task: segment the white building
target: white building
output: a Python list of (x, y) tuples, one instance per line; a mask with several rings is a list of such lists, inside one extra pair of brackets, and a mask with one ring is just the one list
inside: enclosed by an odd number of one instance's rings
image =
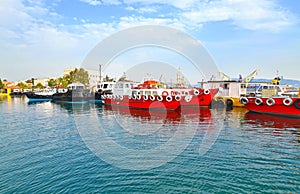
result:
[(89, 82), (89, 87), (91, 88), (96, 87), (97, 84), (100, 80), (100, 75), (99, 71), (95, 70), (90, 70), (84, 69), (88, 72)]

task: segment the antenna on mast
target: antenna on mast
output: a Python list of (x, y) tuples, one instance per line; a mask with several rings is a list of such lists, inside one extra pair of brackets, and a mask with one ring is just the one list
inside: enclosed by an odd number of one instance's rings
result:
[(100, 84), (102, 81), (102, 72), (101, 74), (102, 70), (102, 64), (99, 64), (99, 74)]

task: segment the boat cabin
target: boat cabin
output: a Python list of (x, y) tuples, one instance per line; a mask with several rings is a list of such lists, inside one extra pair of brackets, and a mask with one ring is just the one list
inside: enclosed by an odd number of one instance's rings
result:
[(132, 82), (121, 81), (119, 82), (101, 82), (97, 84), (97, 91), (99, 92), (103, 92), (107, 94), (124, 95), (129, 95), (131, 94), (131, 90), (134, 86), (134, 83)]
[(298, 94), (298, 88), (292, 87), (288, 85), (276, 85), (268, 83), (261, 83), (257, 88), (253, 94), (252, 96), (263, 97), (279, 96), (283, 96), (296, 97)]
[(96, 87), (96, 90), (99, 91), (99, 90), (104, 91), (108, 91), (108, 90), (112, 91), (114, 86), (116, 83), (117, 82), (99, 82)]
[(245, 96), (247, 92), (247, 83), (235, 81), (210, 81), (206, 82), (202, 82), (200, 86), (204, 89), (215, 88), (219, 88), (219, 91), (217, 96), (228, 97), (238, 98), (241, 96)]
[(83, 90), (85, 88), (84, 84), (80, 83), (72, 83), (68, 85), (67, 88), (69, 90)]
[(113, 94), (120, 95), (130, 95), (132, 91), (133, 86), (134, 88), (134, 83), (132, 82), (116, 82), (116, 83), (113, 88)]

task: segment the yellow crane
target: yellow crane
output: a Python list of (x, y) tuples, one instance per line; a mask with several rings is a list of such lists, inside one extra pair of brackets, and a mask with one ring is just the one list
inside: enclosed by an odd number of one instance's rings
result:
[(260, 69), (255, 69), (253, 72), (244, 79), (243, 78), (243, 82), (247, 83), (251, 81), (257, 74), (259, 70)]
[(219, 72), (220, 76), (222, 77), (223, 81), (230, 81), (233, 79), (231, 78), (227, 75), (220, 71)]
[[(242, 79), (241, 74), (239, 80), (240, 81), (246, 83), (250, 82), (256, 75), (258, 73), (259, 69), (255, 69), (252, 73), (247, 76), (246, 78)], [(232, 81), (232, 78), (220, 71), (219, 72), (220, 76), (222, 77), (223, 81)]]

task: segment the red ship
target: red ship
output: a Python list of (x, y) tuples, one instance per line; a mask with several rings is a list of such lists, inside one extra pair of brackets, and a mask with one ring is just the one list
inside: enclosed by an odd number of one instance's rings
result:
[[(130, 89), (124, 87), (124, 85), (130, 86), (130, 84), (116, 83), (115, 87), (113, 90), (113, 94), (101, 95), (106, 105), (115, 105), (128, 107), (140, 109), (156, 109), (175, 110), (182, 106), (209, 106), (213, 98), (219, 90), (217, 89), (206, 89), (206, 90), (198, 88), (166, 88), (164, 84), (154, 80), (147, 80), (142, 83)], [(124, 95), (124, 89), (126, 90)]]
[(241, 97), (240, 100), (241, 103), (244, 104), (245, 108), (252, 112), (268, 114), (286, 116), (300, 118), (300, 98), (298, 97), (287, 97), (281, 96), (279, 97), (260, 98), (256, 97)]

